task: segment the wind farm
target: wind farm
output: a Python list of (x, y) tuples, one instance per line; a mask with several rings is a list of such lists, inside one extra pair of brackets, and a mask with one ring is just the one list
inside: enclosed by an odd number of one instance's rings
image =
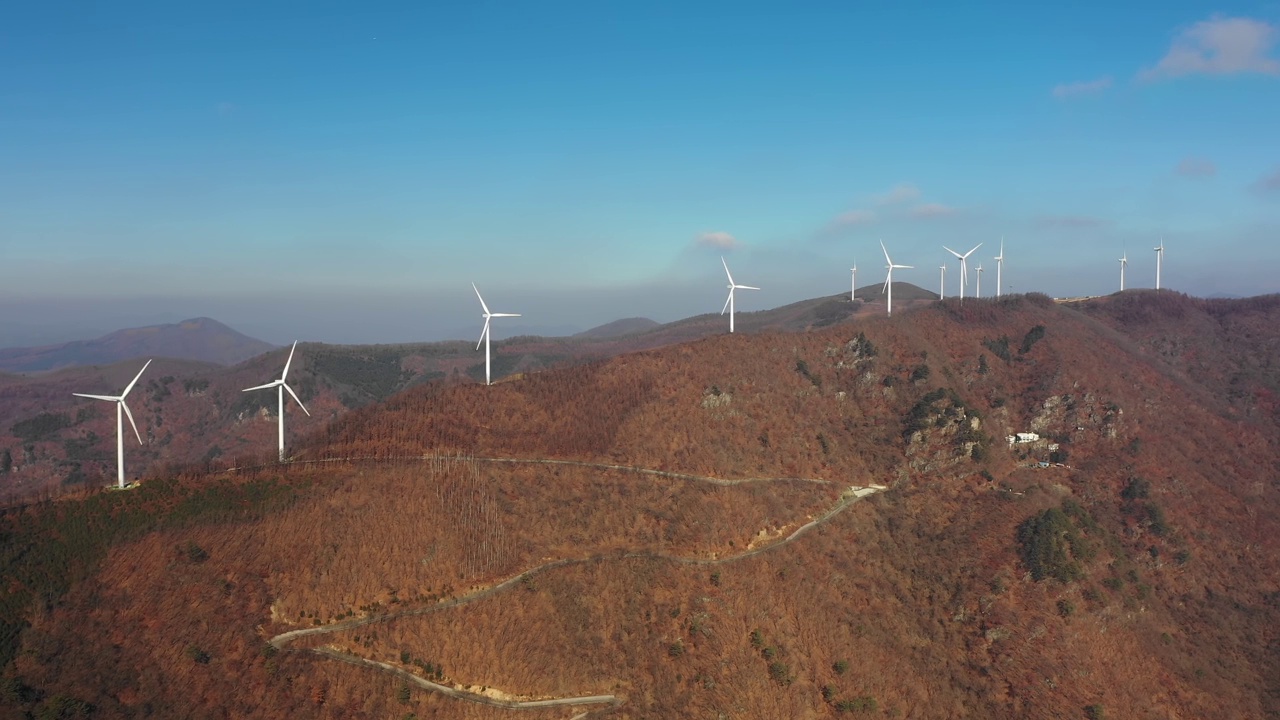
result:
[[(266, 2), (247, 13), (181, 3), (76, 14), (43, 2), (6, 7), (0, 143), (0, 720), (136, 718), (580, 720), (998, 718), (1280, 718), (1280, 369), (1280, 163), (1270, 118), (1280, 113), (1280, 16), (1247, 4), (1215, 9), (1148, 3), (1116, 10), (1070, 4), (948, 7), (823, 3), (802, 8), (629, 3), (345, 5), (310, 12)], [(866, 257), (884, 258), (884, 277), (856, 277)]]

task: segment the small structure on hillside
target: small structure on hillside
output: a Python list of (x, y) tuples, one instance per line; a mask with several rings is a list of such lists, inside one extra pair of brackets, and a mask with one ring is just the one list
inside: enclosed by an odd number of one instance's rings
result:
[(1020, 432), (1006, 437), (1007, 441), (1010, 445), (1036, 442), (1041, 439), (1039, 435), (1033, 432)]

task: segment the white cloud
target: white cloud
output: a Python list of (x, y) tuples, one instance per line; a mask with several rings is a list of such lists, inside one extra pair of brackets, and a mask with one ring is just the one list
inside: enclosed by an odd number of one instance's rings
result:
[(1263, 21), (1247, 18), (1231, 18), (1215, 16), (1186, 28), (1175, 38), (1169, 51), (1156, 65), (1139, 73), (1139, 78), (1148, 81), (1194, 74), (1220, 75), (1246, 73), (1280, 75), (1280, 61), (1269, 55), (1277, 40), (1277, 27)]
[(957, 215), (960, 211), (956, 208), (936, 203), (926, 203), (912, 208), (909, 213), (912, 217), (926, 219), (945, 217)]
[(872, 202), (878, 206), (882, 206), (898, 204), (914, 200), (920, 198), (920, 192), (918, 188), (910, 183), (899, 183), (886, 192), (872, 196)]
[(853, 210), (844, 213), (836, 217), (831, 224), (834, 227), (851, 227), (870, 224), (876, 220), (876, 215), (872, 212), (864, 210)]
[(1215, 175), (1217, 170), (1216, 165), (1211, 161), (1203, 158), (1187, 157), (1182, 160), (1175, 169), (1176, 174), (1188, 177), (1210, 177)]
[(1100, 93), (1112, 86), (1112, 80), (1110, 76), (1106, 76), (1093, 80), (1060, 84), (1054, 87), (1051, 93), (1054, 98), (1063, 99)]
[(698, 245), (725, 250), (735, 249), (740, 245), (739, 241), (730, 233), (722, 231), (711, 231), (702, 233), (698, 236), (696, 241)]

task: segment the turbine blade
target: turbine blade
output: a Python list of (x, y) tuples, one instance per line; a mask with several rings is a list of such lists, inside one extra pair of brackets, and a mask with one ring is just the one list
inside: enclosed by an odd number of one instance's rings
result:
[(75, 396), (116, 402), (121, 400), (121, 397), (117, 396), (110, 396), (75, 393), (71, 393)]
[(902, 269), (914, 269), (914, 266), (900, 265), (896, 265), (893, 267), (897, 268)]
[(489, 328), (490, 316), (486, 314), (484, 328), (483, 326), (482, 332), (478, 341), (476, 349), (478, 350), (483, 343), (488, 333)]
[(489, 317), (520, 317), (520, 314), (502, 313), (491, 313)]
[(955, 256), (955, 257), (963, 259), (964, 256), (963, 256), (959, 253), (945, 246), (943, 246), (945, 250), (946, 250)]
[(892, 266), (892, 261), (882, 240), (880, 240), (880, 243), (888, 264)]
[(292, 347), (285, 366), (280, 379), (282, 383), (287, 376), (290, 366), (292, 358), (296, 349), (297, 341), (296, 339)]
[(286, 384), (282, 383), (283, 388), (287, 391), (304, 411), (310, 418), (310, 414), (300, 399), (292, 389), (291, 387)]
[(123, 409), (125, 414), (128, 418), (130, 423), (141, 446), (143, 444), (133, 417), (129, 408), (122, 398), (119, 402)]
[(143, 367), (122, 393), (120, 397), (122, 398), (126, 397), (150, 364), (152, 360), (149, 359), (144, 365)]
[(966, 252), (965, 257), (967, 257), (973, 253), (982, 246), (983, 243), (980, 243), (972, 249), (967, 253)]
[(488, 315), (489, 311), (475, 284), (472, 282), (473, 288), (481, 304), (485, 314)]
[(733, 296), (733, 289), (731, 286), (729, 294), (724, 305), (720, 314), (723, 315), (728, 309), (731, 300)]
[(277, 380), (264, 385), (256, 386), (242, 390), (244, 392), (246, 392), (264, 389), (268, 389), (276, 387), (281, 384), (281, 381)]
[(727, 266), (727, 264), (722, 255), (722, 265), (723, 265), (730, 284), (732, 285), (734, 282)]
[(735, 285), (734, 287), (739, 289), (756, 290), (760, 290), (759, 287), (740, 285)]

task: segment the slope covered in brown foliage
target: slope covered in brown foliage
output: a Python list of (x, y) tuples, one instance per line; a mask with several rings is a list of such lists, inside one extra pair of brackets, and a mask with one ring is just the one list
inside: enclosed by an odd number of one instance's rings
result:
[[(24, 619), (5, 670), (14, 709), (38, 712), (83, 700), (102, 717), (141, 715), (296, 717), (511, 717), (512, 712), (403, 687), (396, 676), (306, 652), (326, 646), (456, 685), (523, 698), (610, 693), (620, 704), (593, 708), (597, 717), (1027, 717), (1266, 717), (1280, 714), (1280, 563), (1276, 545), (1280, 425), (1257, 399), (1277, 380), (1265, 352), (1280, 328), (1276, 306), (1186, 307), (1178, 321), (1163, 293), (1101, 300), (1137, 304), (1120, 315), (1116, 308), (1059, 306), (1042, 297), (940, 303), (905, 314), (806, 332), (717, 337), (521, 378), (493, 386), (424, 386), (348, 415), (301, 445), (299, 456), (316, 462), (235, 475), (233, 482), (198, 476), (10, 513), (5, 531), (22, 557), (5, 556), (16, 572), (3, 605)], [(834, 505), (845, 486), (891, 485), (784, 546), (732, 561), (746, 547), (768, 545)], [(581, 464), (544, 464), (547, 459), (639, 467), (720, 478), (794, 478), (732, 485)], [(21, 595), (35, 561), (73, 570), (66, 585)], [(1238, 311), (1249, 331), (1219, 319), (1219, 341), (1202, 340), (1204, 316)], [(273, 651), (265, 642), (280, 631), (331, 628)], [(107, 527), (101, 516), (133, 529), (99, 541), (70, 527)], [(1197, 362), (1152, 350), (1170, 339), (1195, 349)], [(74, 562), (47, 548), (52, 535), (66, 548), (99, 548)], [(513, 577), (521, 580), (457, 606), (446, 602)], [(587, 709), (519, 711), (522, 717), (569, 717)], [(1034, 430), (1043, 440), (1010, 446), (1004, 437)], [(580, 560), (518, 576), (558, 559)], [(1233, 377), (1245, 395), (1223, 396)], [(1134, 306), (1154, 320), (1132, 323)]]

